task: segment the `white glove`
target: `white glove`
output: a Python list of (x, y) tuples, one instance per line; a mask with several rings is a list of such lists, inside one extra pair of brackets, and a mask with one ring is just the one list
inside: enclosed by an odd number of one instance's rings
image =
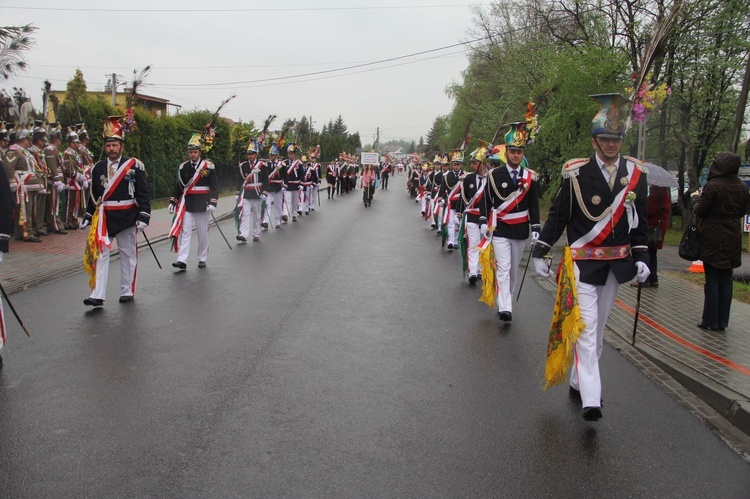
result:
[(261, 194), (259, 197), (261, 201), (266, 201), (267, 197), (267, 195), (265, 194)]
[(552, 275), (550, 271), (546, 262), (541, 258), (533, 258), (536, 273), (541, 277), (548, 278)]
[(532, 243), (536, 243), (536, 241), (538, 241), (540, 234), (540, 233), (536, 231), (532, 231), (531, 233), (531, 237)]
[(2, 263), (3, 257), (3, 253), (4, 252), (0, 251), (0, 263)]
[(212, 213), (216, 208), (216, 206), (209, 204), (206, 209), (206, 210), (208, 213)]
[(64, 184), (60, 181), (56, 181), (55, 183), (54, 181), (54, 185), (57, 191), (57, 192), (61, 192), (64, 188)]
[(137, 230), (138, 232), (142, 232), (147, 228), (148, 224), (142, 221), (138, 221), (136, 225)]
[(91, 222), (91, 220), (87, 218), (83, 218), (79, 224), (79, 228), (82, 230), (86, 229), (90, 224)]
[(168, 213), (170, 214), (174, 214), (175, 212), (175, 206), (173, 203), (169, 203), (168, 208)]
[(86, 189), (89, 187), (89, 183), (88, 180), (84, 180), (82, 186), (83, 184), (83, 188)]
[(639, 283), (643, 283), (647, 280), (650, 275), (650, 270), (644, 262), (638, 261), (635, 264), (637, 271), (636, 278)]
[(484, 224), (480, 225), (480, 236), (485, 237), (489, 237), (487, 224)]
[(41, 189), (39, 192), (40, 194), (45, 195), (49, 192), (45, 189)]

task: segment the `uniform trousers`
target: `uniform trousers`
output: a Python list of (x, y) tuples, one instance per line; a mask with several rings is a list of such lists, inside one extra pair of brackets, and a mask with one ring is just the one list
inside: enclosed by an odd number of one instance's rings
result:
[(264, 214), (259, 213), (261, 210), (262, 200), (258, 199), (243, 199), (242, 210), (242, 214), (240, 222), (240, 234), (247, 239), (249, 237), (250, 223), (250, 219), (252, 215), (253, 237), (259, 237), (261, 232), (261, 219)]
[(68, 186), (64, 191), (65, 198), (64, 202), (65, 214), (65, 225), (72, 228), (74, 225), (78, 225), (78, 219), (81, 213), (83, 213), (82, 199), (84, 190), (76, 190), (75, 188)]
[(525, 244), (525, 240), (492, 236), (492, 242), (494, 251), (496, 266), (496, 291), (498, 312), (512, 312), (512, 304), (518, 269)]
[(460, 218), (457, 214), (456, 210), (450, 208), (447, 224), (447, 244), (458, 245), (458, 236), (460, 225)]
[(467, 255), (468, 261), (468, 272), (470, 276), (477, 276), (479, 272), (479, 253), (478, 246), (481, 237), (480, 233), (479, 224), (471, 222), (466, 222), (465, 227), (465, 233), (468, 239), (467, 247), (468, 247)]
[(304, 187), (304, 200), (303, 209), (306, 213), (310, 211), (311, 208), (314, 212), (315, 205), (317, 201), (317, 186), (315, 185)]
[[(134, 225), (119, 232), (114, 238), (116, 240), (120, 261), (120, 296), (134, 296), (136, 288), (137, 255), (136, 226)], [(108, 277), (111, 249), (104, 246), (98, 256), (96, 265), (95, 286), (90, 294), (90, 298), (105, 300)]]
[(574, 359), (570, 379), (570, 386), (581, 391), (582, 407), (600, 407), (602, 389), (599, 366), (603, 345), (603, 338), (606, 322), (614, 304), (619, 286), (617, 279), (611, 269), (605, 285), (595, 285), (579, 282), (579, 267), (575, 265), (576, 288), (581, 315), (581, 319), (585, 324), (585, 328), (581, 333), (575, 346)]
[(266, 213), (263, 214), (263, 222), (269, 222), (271, 206), (274, 208), (273, 220), (274, 226), (281, 224), (281, 217), (283, 214), (283, 199), (284, 194), (282, 190), (277, 191), (279, 192), (269, 192), (266, 202)]
[(431, 202), (431, 198), (427, 195), (426, 194), (422, 197), (421, 202), (421, 211), (426, 214), (430, 213), (429, 212), (429, 205)]
[(209, 250), (209, 240), (208, 236), (209, 226), (209, 215), (207, 211), (199, 212), (190, 212), (186, 211), (184, 214), (183, 223), (178, 245), (178, 255), (177, 260), (186, 264), (190, 250), (190, 244), (193, 227), (195, 227), (198, 239), (197, 257), (199, 262), (206, 262)]
[(435, 203), (435, 209), (433, 215), (436, 226), (439, 231), (442, 227), (443, 223), (444, 205), (438, 202), (439, 203)]
[(299, 190), (286, 191), (285, 197), (286, 195), (287, 206), (290, 206), (292, 216), (296, 217), (298, 212), (301, 212), (300, 197), (301, 191)]

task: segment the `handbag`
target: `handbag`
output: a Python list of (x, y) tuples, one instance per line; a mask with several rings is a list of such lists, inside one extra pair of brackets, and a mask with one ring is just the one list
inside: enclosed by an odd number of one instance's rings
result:
[(650, 246), (657, 246), (662, 244), (663, 240), (663, 236), (660, 224), (648, 227), (648, 241), (647, 241)]
[(678, 253), (681, 258), (692, 262), (700, 259), (700, 221), (697, 223), (691, 223), (685, 231), (678, 247)]

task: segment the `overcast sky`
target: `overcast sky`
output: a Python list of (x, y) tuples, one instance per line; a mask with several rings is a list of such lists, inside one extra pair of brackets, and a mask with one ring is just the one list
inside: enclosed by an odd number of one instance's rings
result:
[[(360, 131), (363, 144), (371, 143), (379, 126), (382, 141), (400, 138), (416, 140), (427, 133), (437, 115), (449, 114), (453, 104), (444, 91), (452, 83), (461, 81), (461, 72), (467, 67), (466, 46), (434, 50), (469, 40), (475, 2), (456, 0), (289, 0), (263, 1), (218, 0), (199, 2), (194, 0), (107, 2), (88, 0), (67, 3), (57, 0), (0, 0), (0, 26), (14, 26), (32, 23), (39, 29), (34, 36), (36, 44), (27, 54), (28, 70), (0, 86), (10, 91), (15, 85), (24, 88), (38, 110), (41, 106), (42, 81), (49, 78), (55, 90), (63, 89), (77, 67), (83, 71), (89, 90), (102, 90), (112, 71), (131, 81), (134, 69), (153, 66), (142, 93), (168, 99), (186, 110), (215, 109), (221, 101), (236, 92), (237, 96), (221, 113), (230, 119), (261, 122), (270, 114), (278, 114), (277, 123), (289, 117), (312, 116), (316, 130), (340, 114), (351, 132)], [(351, 69), (295, 78), (285, 77), (333, 70), (425, 52), (429, 53)]]

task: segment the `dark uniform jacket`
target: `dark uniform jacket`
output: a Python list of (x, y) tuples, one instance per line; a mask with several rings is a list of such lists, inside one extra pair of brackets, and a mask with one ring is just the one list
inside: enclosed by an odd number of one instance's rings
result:
[(487, 201), (484, 196), (484, 193), (478, 197), (478, 201), (472, 206), (467, 206), (475, 196), (483, 180), (478, 177), (476, 173), (472, 172), (465, 175), (462, 181), (461, 194), (459, 201), (459, 207), (458, 211), (467, 213), (467, 222), (479, 224), (486, 223), (487, 211)]
[(8, 177), (4, 166), (0, 163), (0, 251), (6, 254), (9, 250), (9, 243), (10, 235), (13, 231), (13, 215), (14, 203)]
[[(567, 162), (563, 170), (563, 180), (561, 188), (552, 204), (547, 221), (542, 229), (538, 243), (534, 246), (533, 253), (534, 258), (544, 256), (567, 228), (568, 243), (572, 243), (590, 232), (598, 222), (590, 219), (600, 216), (611, 204), (616, 195), (625, 188), (622, 181), (627, 179), (628, 171), (626, 165), (630, 158), (620, 157), (616, 178), (611, 191), (594, 155), (587, 159)], [(647, 201), (648, 191), (646, 174), (642, 171), (638, 182), (633, 191), (636, 197), (633, 202), (638, 216), (638, 224), (628, 232), (629, 228), (627, 213), (623, 213), (606, 238), (598, 245), (589, 244), (594, 248), (604, 248), (630, 245), (630, 254), (622, 257), (608, 260), (600, 259), (578, 259), (576, 263), (580, 271), (580, 282), (595, 285), (605, 285), (610, 268), (620, 284), (630, 280), (636, 275), (635, 261), (641, 261), (648, 264), (647, 241)], [(575, 183), (579, 185), (580, 199), (575, 192)], [(645, 168), (637, 164), (636, 168)]]
[(431, 191), (433, 194), (433, 198), (437, 197), (441, 186), (443, 182), (443, 178), (444, 174), (442, 170), (435, 172)]
[[(144, 164), (137, 160), (115, 189), (110, 191), (110, 194), (106, 201), (122, 201), (135, 200), (136, 205), (129, 209), (117, 210), (107, 210), (107, 230), (110, 237), (115, 236), (121, 231), (134, 225), (139, 221), (150, 223), (150, 197)], [(94, 202), (88, 203), (85, 217), (90, 220), (94, 213), (104, 193), (105, 184), (108, 180), (108, 160), (104, 159), (96, 164), (92, 170), (90, 190)], [(118, 171), (131, 158), (121, 157), (118, 166)]]
[(305, 168), (305, 174), (303, 182), (304, 182), (305, 186), (313, 186), (319, 183), (320, 181), (319, 177), (318, 170), (315, 165), (310, 165)]
[(292, 169), (292, 162), (285, 160), (284, 172), (286, 185), (288, 191), (299, 191), (300, 185), (304, 178), (305, 170), (301, 163), (295, 159), (295, 165)]
[(529, 171), (532, 179), (530, 185), (523, 188), (528, 191), (519, 203), (509, 213), (528, 211), (529, 221), (514, 224), (491, 220), (491, 210), (500, 206), (504, 202), (502, 198), (509, 198), (511, 194), (520, 188), (514, 184), (507, 167), (504, 165), (493, 169), (487, 175), (487, 182), (485, 188), (485, 195), (487, 199), (488, 213), (488, 226), (496, 224), (493, 236), (510, 239), (525, 240), (530, 236), (529, 223), (533, 230), (539, 231), (541, 229), (538, 198), (538, 187), (535, 173), (520, 167), (518, 169), (519, 184), (523, 183), (521, 177), (525, 175), (525, 171)]
[(334, 184), (336, 181), (337, 173), (335, 164), (330, 164), (327, 166), (326, 179), (329, 184)]
[[(209, 204), (217, 206), (219, 194), (219, 183), (213, 163), (200, 157), (196, 166), (201, 168), (205, 162), (207, 166), (196, 183), (193, 187), (200, 188), (202, 192), (194, 193), (185, 193), (184, 192), (187, 185), (191, 180), (195, 174), (196, 168), (192, 165), (191, 161), (187, 161), (181, 164), (178, 170), (178, 180), (175, 186), (170, 202), (177, 204), (183, 194), (185, 195), (185, 201), (186, 211), (191, 212), (204, 212)], [(207, 186), (208, 192), (205, 191)]]
[(267, 188), (268, 192), (278, 192), (282, 190), (284, 183), (285, 170), (283, 161), (276, 160), (270, 161), (265, 162), (265, 169), (267, 173), (268, 180), (268, 184)]
[[(439, 197), (447, 201), (451, 192), (461, 180), (460, 174), (457, 174), (452, 170), (443, 176), (443, 180), (438, 191), (438, 197)], [(459, 199), (450, 202), (450, 209), (460, 211), (460, 207), (461, 201)]]
[(260, 199), (262, 194), (267, 194), (268, 190), (268, 169), (266, 164), (260, 160), (256, 160), (252, 165), (248, 160), (239, 165), (239, 178), (236, 190), (237, 195), (242, 193), (244, 199)]

